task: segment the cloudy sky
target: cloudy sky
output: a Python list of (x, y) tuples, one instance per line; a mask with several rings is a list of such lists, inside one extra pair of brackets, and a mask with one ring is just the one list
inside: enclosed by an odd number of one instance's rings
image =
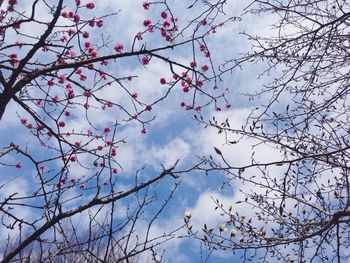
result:
[[(220, 149), (233, 165), (243, 165), (250, 162), (253, 141), (244, 141), (234, 146), (225, 145), (225, 137), (214, 129), (203, 127), (192, 116), (201, 114), (206, 121), (214, 116), (219, 120), (229, 119), (231, 127), (241, 127), (249, 114), (259, 101), (249, 101), (242, 93), (248, 93), (262, 85), (263, 79), (257, 79), (257, 73), (264, 67), (260, 65), (247, 65), (241, 69), (237, 69), (222, 76), (222, 81), (218, 82), (219, 90), (212, 90), (212, 81), (205, 88), (216, 94), (222, 92), (226, 93), (227, 102), (231, 107), (225, 108), (226, 102), (221, 100), (222, 111), (218, 112), (214, 103), (206, 107), (199, 113), (187, 111), (180, 105), (182, 101), (190, 104), (191, 98), (178, 87), (174, 88), (169, 96), (155, 105), (150, 112), (145, 112), (145, 118), (155, 119), (145, 126), (147, 130), (146, 135), (140, 131), (145, 127), (137, 122), (122, 122), (127, 116), (121, 111), (108, 110), (102, 111), (91, 107), (88, 117), (96, 127), (112, 126), (117, 119), (121, 124), (117, 130), (117, 139), (123, 139), (126, 143), (118, 144), (118, 168), (122, 184), (126, 187), (132, 183), (135, 173), (139, 169), (144, 168), (145, 178), (155, 175), (162, 171), (162, 165), (167, 168), (173, 165), (179, 159), (178, 169), (188, 169), (203, 156), (215, 155), (214, 146)], [(243, 196), (236, 190), (250, 186), (237, 185), (222, 192), (219, 188), (225, 177), (219, 173), (206, 174), (197, 172), (184, 173), (177, 181), (181, 183), (165, 211), (155, 224), (151, 231), (155, 236), (171, 230), (183, 224), (184, 213), (188, 212), (192, 213), (191, 222), (195, 229), (201, 229), (204, 223), (219, 228), (222, 219), (214, 209), (215, 205), (213, 199), (219, 198), (225, 204), (234, 203)], [(112, 12), (118, 13), (104, 20), (103, 30), (95, 33), (91, 30), (91, 43), (101, 43), (101, 39), (109, 46), (123, 42), (124, 51), (130, 51), (135, 34), (139, 32), (145, 19), (158, 20), (164, 5), (150, 6), (149, 10), (145, 10), (142, 5), (144, 1), (135, 0), (129, 1), (103, 0), (95, 3), (95, 9), (83, 12), (92, 12), (94, 17), (101, 17)], [(249, 50), (251, 45), (242, 32), (269, 34), (269, 20), (247, 15), (240, 21), (230, 22), (219, 28), (215, 34), (210, 34), (206, 39), (215, 68), (229, 59)], [(107, 68), (120, 76), (137, 76), (125, 84), (129, 92), (137, 92), (140, 100), (146, 103), (151, 103), (162, 97), (168, 88), (160, 83), (160, 78), (171, 79), (172, 75), (167, 64), (163, 61), (154, 59), (146, 67), (135, 59), (124, 59)], [(29, 195), (33, 192), (32, 181), (36, 172), (29, 168), (25, 159), (16, 154), (9, 154), (0, 159), (1, 163), (14, 165), (20, 160), (24, 165), (20, 170), (5, 165), (1, 167), (1, 184), (7, 185), (1, 189), (0, 198), (4, 198), (12, 193), (17, 192), (21, 195)], [(6, 147), (12, 142), (32, 151), (38, 147), (35, 139), (21, 123), (21, 118), (29, 118), (19, 106), (10, 102), (0, 125), (0, 145)], [(163, 245), (167, 262), (199, 262), (205, 259), (208, 252), (198, 241), (176, 238)], [(174, 16), (179, 19), (179, 28), (183, 27), (205, 10), (199, 2), (192, 10), (187, 8), (193, 1), (182, 1), (168, 0), (168, 4)], [(107, 90), (103, 89), (99, 94), (128, 109), (133, 107), (126, 93), (114, 86)], [(225, 15), (218, 15), (218, 22), (230, 17), (239, 17), (243, 14), (246, 1), (228, 1), (224, 7)], [(194, 59), (191, 45), (163, 53), (172, 59), (187, 65)], [(66, 121), (66, 131), (72, 127), (76, 130), (87, 130), (90, 126), (86, 119), (86, 112), (82, 110), (74, 110), (74, 116)], [(155, 48), (167, 45), (159, 35), (145, 34), (143, 41), (137, 47)], [(234, 257), (231, 252), (213, 252), (207, 262), (233, 262)], [(160, 202), (164, 199), (174, 185), (174, 180), (167, 179), (158, 190)], [(254, 156), (263, 162), (267, 158), (278, 158), (278, 154), (267, 147)], [(42, 29), (29, 26), (22, 27), (23, 33), (30, 35), (40, 35)], [(51, 17), (47, 8), (42, 7), (38, 15), (42, 21), (49, 21)], [(30, 209), (19, 209), (18, 217), (29, 218), (34, 216)], [(69, 171), (77, 177), (82, 173), (80, 166), (72, 166)], [(56, 169), (60, 162), (45, 163), (45, 169)], [(147, 217), (139, 223), (137, 231), (142, 232), (147, 224)], [(22, 10), (29, 11), (32, 1), (20, 4)], [(36, 157), (44, 159), (46, 154), (44, 148), (36, 153)], [(10, 31), (8, 42), (16, 41), (17, 35)], [(192, 24), (183, 34), (185, 38), (193, 32)], [(198, 60), (199, 65), (209, 63), (201, 56)], [(81, 155), (79, 160), (88, 162), (90, 157)], [(8, 230), (0, 228), (0, 233), (7, 234)], [(89, 2), (82, 0), (82, 5)], [(122, 208), (128, 203), (121, 203)], [(177, 234), (185, 235), (186, 231)], [(75, 189), (73, 195), (80, 189)]]

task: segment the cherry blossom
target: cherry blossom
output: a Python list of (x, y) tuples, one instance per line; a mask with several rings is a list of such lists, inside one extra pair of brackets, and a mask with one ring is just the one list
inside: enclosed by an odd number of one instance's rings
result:
[(70, 158), (71, 163), (72, 162), (76, 162), (77, 160), (77, 156), (76, 155), (72, 155)]
[(21, 167), (22, 169), (23, 165), (21, 161), (18, 161), (15, 166), (16, 166), (16, 168), (20, 169)]
[(58, 122), (58, 126), (61, 127), (65, 127), (66, 123), (65, 125), (65, 122), (62, 120)]
[(118, 43), (114, 46), (114, 50), (117, 52), (121, 52), (124, 48), (123, 44), (119, 43)]
[(145, 65), (149, 64), (149, 60), (148, 57), (144, 56), (144, 58), (143, 56), (141, 60), (143, 65)]
[(150, 26), (152, 22), (151, 21), (150, 19), (145, 19), (143, 23), (144, 26), (146, 27)]
[(150, 6), (150, 3), (148, 2), (144, 2), (143, 4), (143, 8), (146, 10), (148, 10)]
[(91, 2), (86, 4), (86, 8), (91, 10), (92, 9), (96, 8), (95, 7), (94, 3)]

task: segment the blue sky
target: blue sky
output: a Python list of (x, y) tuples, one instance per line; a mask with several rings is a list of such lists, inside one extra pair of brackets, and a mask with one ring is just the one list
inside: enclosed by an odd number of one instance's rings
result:
[[(189, 104), (192, 99), (182, 92), (181, 87), (175, 87), (170, 96), (153, 107), (152, 111), (143, 115), (146, 119), (156, 117), (147, 127), (147, 134), (140, 133), (143, 126), (136, 122), (122, 122), (127, 117), (121, 110), (109, 109), (103, 111), (91, 109), (88, 116), (99, 129), (107, 126), (112, 127), (116, 119), (122, 124), (117, 129), (117, 137), (127, 142), (118, 144), (118, 162), (120, 189), (132, 184), (136, 170), (146, 167), (141, 173), (142, 177), (147, 178), (160, 172), (163, 164), (167, 169), (179, 158), (178, 169), (184, 169), (199, 161), (197, 156), (210, 155), (215, 156), (213, 146), (220, 148), (232, 163), (243, 164), (250, 161), (251, 142), (245, 141), (233, 148), (225, 144), (225, 138), (210, 127), (206, 129), (193, 119), (194, 111), (187, 111), (180, 107), (182, 100)], [(240, 185), (219, 192), (219, 187), (225, 177), (219, 173), (213, 173), (208, 176), (197, 172), (189, 172), (176, 181), (169, 177), (158, 185), (159, 199), (164, 200), (175, 182), (182, 181), (169, 205), (154, 226), (153, 230), (155, 235), (170, 230), (183, 223), (184, 213), (189, 210), (192, 214), (191, 221), (198, 230), (206, 223), (218, 228), (222, 222), (222, 218), (214, 210), (215, 205), (211, 198), (219, 198), (227, 204), (233, 203), (242, 197), (235, 187), (245, 187)], [(104, 28), (89, 41), (96, 43), (103, 39), (110, 47), (119, 42), (124, 44), (126, 51), (130, 50), (133, 37), (140, 29), (144, 19), (158, 17), (161, 8), (156, 7), (146, 11), (142, 8), (142, 1), (106, 1), (97, 2), (93, 13), (96, 18), (114, 10), (119, 12), (117, 15), (106, 19)], [(247, 67), (242, 71), (238, 69), (231, 74), (224, 75), (218, 91), (212, 91), (219, 94), (229, 88), (227, 98), (232, 107), (224, 110), (225, 103), (221, 101), (224, 111), (216, 112), (214, 105), (210, 105), (200, 113), (206, 120), (215, 117), (222, 120), (229, 118), (232, 126), (241, 127), (256, 102), (241, 95), (258, 87), (263, 81), (257, 81), (255, 72), (261, 69), (259, 65)], [(140, 100), (151, 103), (166, 93), (166, 88), (159, 83), (160, 77), (171, 78), (168, 65), (153, 58), (150, 64), (145, 67), (141, 65), (137, 59), (122, 59), (108, 66), (106, 70), (116, 72), (121, 76), (138, 76), (130, 82), (122, 80), (131, 92), (139, 92)], [(212, 54), (213, 61), (216, 66), (241, 52), (247, 51), (250, 47), (245, 37), (237, 33), (246, 30), (252, 32), (268, 31), (265, 27), (268, 21), (258, 23), (251, 17), (247, 17), (241, 22), (232, 22), (208, 37), (207, 44)], [(0, 145), (4, 147), (13, 142), (33, 153), (38, 160), (45, 159), (48, 155), (47, 149), (38, 147), (38, 142), (31, 137), (27, 129), (20, 124), (20, 118), (30, 118), (13, 101), (8, 107), (0, 125)], [(19, 160), (24, 164), (22, 169), (1, 165), (1, 184), (6, 183), (6, 189), (1, 189), (0, 197), (4, 198), (13, 191), (18, 191), (20, 195), (29, 195), (36, 190), (33, 180), (37, 180), (36, 172), (26, 159), (14, 153), (0, 159), (1, 163), (13, 165)], [(167, 262), (200, 262), (200, 242), (192, 240), (176, 238), (162, 245)], [(188, 1), (168, 1), (173, 13), (183, 24), (203, 10), (199, 9), (186, 9)], [(119, 87), (113, 86), (100, 92), (100, 96), (106, 96), (111, 100), (122, 105), (129, 109), (133, 107), (126, 95)], [(73, 110), (73, 115), (67, 122), (66, 131), (72, 127), (76, 130), (87, 130), (88, 124), (85, 119), (85, 110)], [(170, 58), (189, 64), (193, 59), (191, 45), (168, 52)], [(206, 262), (238, 262), (237, 257), (232, 256), (232, 252), (214, 252)], [(227, 16), (241, 16), (244, 4), (229, 0), (226, 9)], [(158, 36), (148, 34), (141, 43), (150, 48), (161, 46), (166, 43)], [(89, 174), (74, 164), (69, 171), (78, 179)], [(279, 156), (267, 147), (259, 153), (261, 160)], [(45, 171), (58, 169), (60, 165), (59, 161), (45, 162)], [(35, 217), (35, 213), (29, 209), (24, 209), (18, 213), (25, 218)], [(22, 30), (29, 34), (40, 34), (40, 30), (25, 26)], [(76, 188), (74, 193), (67, 193), (67, 196), (82, 193), (85, 198), (93, 194)], [(43, 20), (50, 18), (43, 8), (40, 12)], [(28, 1), (22, 8), (27, 11), (32, 1)], [(133, 200), (127, 200), (121, 203), (122, 209)], [(140, 222), (139, 229), (141, 234), (145, 222)], [(11, 33), (9, 39), (15, 41), (17, 36)], [(154, 203), (151, 209), (157, 209), (160, 203)], [(0, 228), (0, 232), (3, 236), (9, 232)], [(203, 58), (199, 58), (199, 64), (207, 63)], [(191, 33), (191, 29), (187, 29), (185, 36)], [(86, 162), (89, 157), (80, 157)], [(58, 90), (57, 94), (62, 95), (62, 91)], [(33, 94), (41, 95), (34, 90)], [(48, 144), (55, 142), (48, 140)], [(147, 221), (147, 212), (144, 220)]]

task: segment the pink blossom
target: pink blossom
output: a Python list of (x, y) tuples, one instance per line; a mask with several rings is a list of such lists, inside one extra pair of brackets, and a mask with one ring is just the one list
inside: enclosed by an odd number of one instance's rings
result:
[(76, 30), (72, 28), (69, 28), (71, 29), (67, 29), (69, 30), (67, 31), (69, 36), (71, 36), (76, 33)]
[(144, 26), (146, 27), (150, 26), (152, 22), (151, 21), (150, 19), (145, 19), (143, 23)]
[(16, 165), (15, 164), (16, 168), (18, 168), (19, 169), (23, 167), (22, 162), (20, 161), (18, 161)]
[(73, 21), (76, 23), (79, 23), (80, 21), (80, 16), (77, 14), (76, 13), (73, 17)]
[(151, 33), (154, 32), (154, 27), (151, 25), (150, 25), (147, 30), (147, 31)]
[(121, 43), (117, 43), (114, 47), (115, 51), (117, 52), (121, 52), (124, 48), (123, 44)]
[(49, 87), (50, 85), (50, 87), (54, 85), (54, 81), (53, 80), (49, 80), (47, 83)]
[(206, 24), (207, 26), (207, 20), (204, 18), (205, 19), (201, 20), (201, 25), (205, 26)]
[(70, 158), (71, 163), (72, 162), (76, 162), (77, 160), (77, 156), (76, 155), (72, 155)]
[(201, 80), (197, 80), (196, 83), (197, 87), (199, 87), (199, 88), (203, 86), (203, 81)]
[(81, 144), (81, 142), (79, 141), (77, 141), (74, 143), (76, 147), (80, 148)]
[(173, 41), (172, 40), (172, 37), (170, 35), (166, 35), (165, 40), (169, 42)]
[(12, 66), (16, 66), (18, 63), (19, 62), (17, 58), (17, 54), (10, 54), (10, 56), (11, 62), (10, 62)]
[(171, 17), (171, 21), (172, 23), (176, 23), (178, 20), (178, 18)]
[(91, 10), (92, 9), (95, 7), (94, 3), (91, 2), (86, 4), (86, 8)]
[(58, 58), (57, 60), (57, 64), (64, 64), (65, 62), (65, 60), (61, 58)]
[(74, 184), (78, 181), (74, 178), (73, 178), (70, 180), (72, 184)]
[(195, 68), (197, 65), (196, 61), (192, 61), (190, 64), (191, 69), (192, 68)]
[(93, 51), (90, 52), (90, 54), (92, 58), (96, 58), (97, 56), (97, 52), (93, 50)]
[(166, 83), (166, 79), (164, 77), (160, 79), (160, 84), (165, 85)]
[(79, 6), (81, 4), (81, 0), (75, 0), (77, 6)]
[(13, 24), (13, 28), (18, 29), (22, 28), (21, 27), (21, 23), (17, 22)]
[(105, 72), (101, 71), (100, 73), (99, 71), (99, 75), (100, 75), (102, 79), (106, 80), (107, 78), (107, 76)]
[(93, 46), (92, 45), (90, 42), (85, 42), (84, 44), (85, 48), (89, 48)]
[(147, 56), (144, 56), (144, 58), (143, 56), (141, 60), (143, 65), (145, 65), (149, 64), (149, 60)]
[(118, 173), (118, 169), (117, 168), (113, 168), (112, 171), (112, 173)]
[(137, 40), (142, 40), (143, 38), (142, 37), (142, 33), (140, 32), (138, 32), (135, 37)]
[(162, 11), (161, 13), (161, 17), (164, 19), (167, 19), (167, 12), (166, 11)]
[(75, 97), (75, 95), (74, 90), (70, 89), (71, 90), (67, 90), (66, 94), (67, 98), (71, 99)]
[(100, 28), (103, 27), (103, 20), (100, 20), (96, 21), (97, 28), (98, 27)]
[(26, 124), (27, 123), (27, 119), (25, 118), (21, 118), (21, 122), (22, 124)]
[(64, 75), (60, 75), (56, 78), (58, 78), (58, 82), (61, 84), (63, 84), (64, 83), (66, 78), (65, 77)]
[(89, 38), (89, 33), (85, 31), (82, 33), (82, 37), (86, 39)]
[(146, 10), (148, 10), (150, 6), (150, 3), (148, 2), (144, 2), (143, 4), (143, 8)]
[(132, 98), (136, 99), (138, 97), (138, 93), (136, 92), (135, 91), (132, 95)]
[(202, 71), (204, 71), (204, 72), (208, 70), (209, 69), (208, 64), (207, 66), (206, 64), (202, 66)]
[(76, 53), (72, 50), (68, 50), (67, 52), (67, 56), (68, 54), (71, 58), (72, 57), (76, 56)]
[(117, 154), (116, 148), (113, 147), (110, 152), (111, 156), (116, 156)]
[(146, 108), (144, 108), (148, 111), (151, 111), (152, 110), (152, 106), (150, 105), (146, 105)]
[(18, 4), (18, 1), (16, 0), (8, 0), (8, 4), (10, 5), (14, 5)]
[(161, 28), (161, 35), (164, 37), (166, 37), (167, 33), (165, 29), (163, 28)]
[(77, 69), (76, 70), (74, 73), (79, 75), (80, 74), (82, 73), (82, 69), (79, 68)]
[(147, 129), (145, 128), (144, 127), (141, 131), (141, 133), (146, 134), (147, 133)]
[(58, 124), (59, 127), (65, 127), (65, 122), (63, 121), (59, 121)]
[(170, 22), (167, 20), (166, 19), (163, 23), (163, 27), (165, 28), (170, 27)]
[(104, 129), (104, 133), (107, 133), (111, 131), (110, 127), (106, 126)]
[(60, 41), (63, 43), (67, 41), (67, 36), (62, 36), (64, 37), (60, 38)]
[(80, 184), (79, 187), (82, 191), (83, 190), (85, 189), (85, 184)]
[(39, 107), (43, 106), (43, 100), (39, 99), (40, 100), (37, 100), (35, 104)]
[(90, 27), (94, 27), (95, 25), (95, 20), (90, 20), (88, 23)]

